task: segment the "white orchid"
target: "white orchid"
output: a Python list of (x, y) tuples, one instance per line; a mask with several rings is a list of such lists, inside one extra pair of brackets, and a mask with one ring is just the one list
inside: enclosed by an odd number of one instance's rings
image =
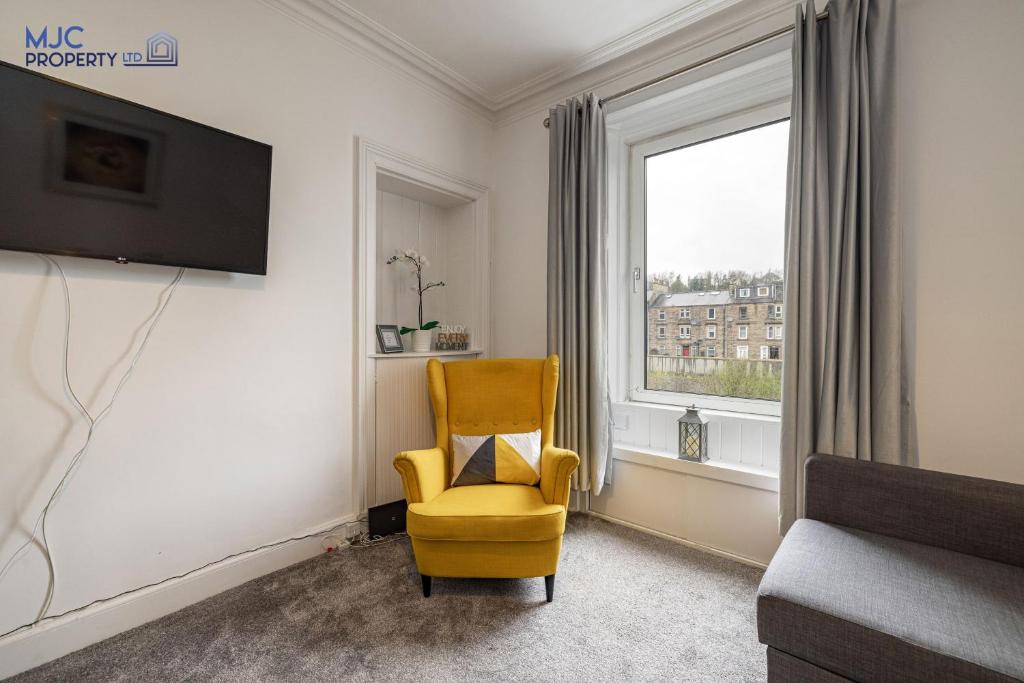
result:
[[(395, 254), (386, 260), (386, 264), (392, 264), (403, 260), (412, 272), (416, 275), (416, 283), (409, 288), (418, 294), (419, 300), (418, 317), (419, 329), (424, 330), (432, 329), (438, 325), (438, 321), (430, 321), (424, 324), (423, 317), (423, 294), (433, 288), (446, 286), (446, 282), (440, 281), (424, 283), (422, 276), (423, 269), (429, 267), (429, 261), (426, 256), (420, 255), (415, 249), (410, 248), (403, 250), (396, 250)], [(403, 327), (400, 332), (404, 334), (415, 329)]]

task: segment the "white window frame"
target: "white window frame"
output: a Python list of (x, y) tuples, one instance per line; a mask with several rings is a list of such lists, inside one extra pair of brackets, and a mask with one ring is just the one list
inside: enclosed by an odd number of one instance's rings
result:
[(679, 338), (687, 339), (691, 337), (691, 325), (679, 325)]
[(782, 325), (775, 323), (771, 323), (767, 325), (766, 335), (766, 339), (771, 340), (782, 340)]
[(769, 345), (761, 345), (759, 351), (759, 360), (769, 360)]
[(691, 315), (690, 308), (682, 308), (679, 315), (680, 319), (690, 319)]
[(749, 298), (751, 290), (748, 286), (747, 288), (739, 288), (737, 293), (739, 298)]
[(749, 347), (746, 345), (736, 345), (736, 358), (738, 359), (749, 360)]
[(717, 358), (717, 346), (710, 345), (705, 347), (704, 352), (704, 358)]
[[(757, 286), (757, 296), (759, 297), (766, 296), (770, 296), (770, 287), (766, 286)], [(763, 289), (763, 294), (762, 292)]]
[(717, 324), (710, 324), (705, 326), (705, 339), (717, 339)]
[(716, 319), (716, 309), (713, 307), (708, 307), (707, 312), (707, 316), (706, 316), (708, 320), (712, 320)]
[(666, 338), (666, 326), (656, 326), (656, 338), (661, 339)]
[(657, 319), (658, 321), (662, 321), (666, 320), (666, 312), (663, 310), (659, 310), (658, 313)]
[(774, 401), (645, 390), (646, 347), (645, 254), (643, 240), (643, 190), (632, 171), (655, 145), (668, 150), (790, 117), (791, 61), (788, 38), (780, 38), (668, 81), (663, 88), (655, 88), (621, 99), (608, 111), (608, 207), (610, 220), (609, 263), (609, 291), (614, 294), (610, 302), (609, 346), (611, 387), (614, 401), (687, 406), (694, 404), (703, 409), (777, 418), (781, 412), (780, 402)]
[(749, 339), (749, 325), (743, 324), (745, 325), (737, 325), (737, 338), (740, 340), (745, 340)]
[(770, 313), (770, 317), (777, 319), (781, 319), (783, 316), (783, 304), (773, 304)]

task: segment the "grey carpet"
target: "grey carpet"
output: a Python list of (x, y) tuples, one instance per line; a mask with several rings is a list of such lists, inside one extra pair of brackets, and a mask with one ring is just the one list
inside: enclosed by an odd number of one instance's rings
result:
[(18, 682), (45, 681), (479, 681), (483, 680), (580, 681), (670, 680), (677, 681), (752, 681), (765, 679), (764, 651), (755, 633), (755, 593), (762, 571), (587, 516), (573, 515), (569, 520), (553, 604), (544, 603), (544, 580), (434, 580), (433, 597), (424, 600), (408, 540), (315, 558), (255, 580), (150, 623), (74, 653), (11, 679)]

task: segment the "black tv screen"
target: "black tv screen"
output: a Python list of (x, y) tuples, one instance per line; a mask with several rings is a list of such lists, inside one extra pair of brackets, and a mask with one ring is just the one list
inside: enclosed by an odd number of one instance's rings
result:
[(136, 104), (78, 87), (0, 61), (0, 249), (57, 254), (265, 275), (267, 263), (271, 146)]

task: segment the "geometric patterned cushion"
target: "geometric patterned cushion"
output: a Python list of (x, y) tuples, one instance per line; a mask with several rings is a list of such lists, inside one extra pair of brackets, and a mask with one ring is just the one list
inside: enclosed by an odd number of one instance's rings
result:
[(452, 435), (453, 464), (452, 487), (461, 486), (500, 483), (536, 485), (540, 480), (541, 430), (535, 432), (476, 436)]

